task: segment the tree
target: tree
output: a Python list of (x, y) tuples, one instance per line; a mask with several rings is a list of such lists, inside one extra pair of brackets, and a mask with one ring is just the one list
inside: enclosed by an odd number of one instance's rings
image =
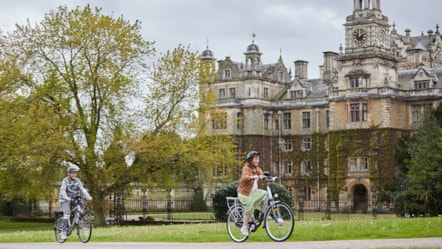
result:
[[(7, 104), (2, 109), (2, 117), (6, 122), (2, 123), (2, 146), (10, 150), (2, 150), (2, 168), (6, 171), (1, 180), (2, 191), (7, 185), (21, 193), (31, 193), (36, 197), (40, 196), (38, 186), (56, 182), (55, 177), (63, 177), (67, 164), (77, 164), (81, 169), (81, 176), (94, 198), (93, 204), (96, 224), (104, 224), (104, 200), (109, 192), (115, 188), (114, 184), (125, 184), (120, 182), (109, 181), (109, 170), (113, 174), (122, 172), (116, 170), (116, 164), (127, 169), (124, 159), (124, 148), (117, 146), (117, 137), (125, 134), (128, 129), (120, 129), (132, 126), (127, 115), (132, 113), (129, 105), (130, 101), (138, 92), (138, 85), (145, 70), (145, 58), (153, 53), (153, 43), (144, 41), (140, 34), (140, 24), (137, 20), (133, 25), (121, 17), (117, 18), (100, 14), (101, 10), (87, 6), (82, 9), (78, 7), (70, 12), (65, 6), (49, 12), (39, 24), (16, 25), (16, 29), (11, 33), (3, 37), (1, 48), (2, 63), (1, 67), (2, 101)], [(109, 150), (117, 152), (109, 163)], [(19, 188), (18, 183), (30, 183)], [(119, 155), (119, 161), (112, 160)], [(53, 174), (49, 172), (61, 172), (61, 174)]]
[[(215, 69), (214, 64), (203, 62), (198, 54), (189, 50), (189, 47), (180, 46), (161, 55), (150, 76), (151, 82), (146, 90), (147, 94), (143, 102), (148, 106), (142, 114), (148, 125), (148, 130), (141, 134), (142, 140), (137, 144), (133, 164), (140, 168), (144, 165), (144, 174), (151, 184), (161, 183), (165, 188), (174, 188), (178, 185), (185, 183), (187, 187), (193, 187), (196, 191), (205, 184), (211, 185), (217, 182), (223, 182), (230, 181), (231, 170), (236, 164), (233, 139), (231, 136), (206, 136), (205, 127), (210, 124), (203, 119), (208, 111), (216, 111), (215, 104), (216, 100), (212, 92), (204, 90), (204, 85), (213, 80)], [(217, 167), (223, 167), (223, 174), (212, 174)]]
[(440, 128), (432, 110), (426, 109), (424, 113), (422, 122), (414, 138), (409, 146), (409, 151), (411, 158), (407, 165), (408, 191), (409, 189), (411, 195), (415, 197), (422, 204), (422, 208), (415, 208), (418, 210), (422, 210), (422, 214), (439, 215), (442, 210), (442, 165), (442, 130)]
[[(177, 184), (176, 179), (195, 184), (203, 180), (211, 181), (211, 177), (197, 178), (203, 175), (210, 176), (209, 172), (212, 166), (224, 163), (230, 167), (234, 163), (233, 143), (230, 137), (204, 137), (198, 115), (199, 108), (210, 108), (210, 93), (200, 91), (200, 82), (209, 80), (214, 65), (203, 64), (197, 53), (181, 46), (161, 56), (151, 72), (146, 65), (146, 58), (154, 53), (153, 42), (144, 41), (140, 34), (141, 25), (137, 20), (132, 24), (120, 17), (115, 18), (101, 14), (101, 9), (88, 6), (69, 11), (65, 6), (49, 12), (40, 24), (17, 26), (13, 32), (4, 36), (0, 48), (0, 104), (2, 104), (0, 130), (0, 185), (3, 196), (11, 198), (16, 194), (28, 197), (56, 197), (57, 193), (55, 183), (65, 176), (67, 166), (73, 164), (80, 166), (80, 176), (93, 197), (95, 225), (105, 225), (106, 198), (114, 191), (141, 184), (155, 186), (159, 183), (171, 188)], [(203, 105), (198, 100), (207, 101)]]

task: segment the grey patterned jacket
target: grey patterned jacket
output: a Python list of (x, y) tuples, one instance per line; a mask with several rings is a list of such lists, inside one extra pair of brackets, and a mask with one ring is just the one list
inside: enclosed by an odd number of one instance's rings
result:
[(60, 189), (59, 202), (63, 203), (67, 201), (66, 199), (69, 195), (70, 198), (74, 198), (76, 196), (82, 193), (85, 199), (89, 199), (91, 198), (88, 192), (83, 186), (82, 182), (77, 177), (74, 181), (68, 176), (62, 180), (62, 181)]

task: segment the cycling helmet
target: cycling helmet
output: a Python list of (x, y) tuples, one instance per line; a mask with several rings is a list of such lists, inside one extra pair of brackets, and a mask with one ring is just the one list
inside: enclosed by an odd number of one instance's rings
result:
[(256, 151), (250, 151), (246, 156), (246, 161), (250, 161), (255, 155), (260, 155), (260, 153)]
[(77, 172), (81, 169), (77, 166), (76, 165), (68, 167), (67, 172), (69, 173), (73, 172)]

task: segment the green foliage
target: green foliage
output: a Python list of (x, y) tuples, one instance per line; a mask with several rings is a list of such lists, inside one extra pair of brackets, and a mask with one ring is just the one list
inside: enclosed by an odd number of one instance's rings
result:
[(414, 210), (424, 215), (440, 215), (442, 211), (442, 169), (441, 165), (442, 161), (442, 131), (438, 124), (437, 120), (431, 110), (426, 110), (424, 113), (422, 123), (414, 137), (411, 141), (408, 147), (411, 158), (408, 162), (407, 166), (408, 190), (415, 200), (412, 205)]
[[(97, 222), (104, 222), (103, 201), (107, 194), (118, 186), (131, 181), (117, 175), (130, 171), (123, 158), (123, 154), (130, 154), (121, 146), (113, 146), (124, 140), (124, 136), (131, 127), (129, 113), (133, 113), (127, 101), (139, 92), (140, 75), (147, 68), (144, 64), (145, 57), (153, 53), (153, 43), (144, 41), (141, 36), (139, 21), (132, 24), (122, 18), (103, 15), (100, 10), (87, 7), (69, 10), (65, 7), (60, 7), (48, 13), (41, 22), (34, 25), (17, 25), (15, 30), (5, 36), (0, 46), (2, 57), (0, 78), (2, 102), (0, 129), (1, 151), (1, 166), (3, 171), (0, 177), (0, 188), (3, 194), (9, 198), (18, 195), (28, 198), (37, 197), (53, 198), (56, 181), (65, 176), (67, 164), (77, 164), (81, 169), (80, 177), (93, 195)], [(111, 181), (118, 178), (126, 181)], [(117, 161), (111, 162), (105, 160), (113, 160), (118, 157)], [(14, 133), (14, 139), (10, 139)]]
[[(236, 181), (226, 185), (217, 191), (214, 196), (213, 201), (214, 214), (217, 221), (225, 221), (227, 218), (227, 213), (228, 209), (226, 197), (230, 196), (233, 197), (237, 197), (237, 189), (240, 181)], [(277, 194), (280, 201), (288, 204), (293, 209), (293, 202), (290, 194), (286, 188), (283, 185), (271, 182), (269, 182), (264, 184), (263, 188), (265, 189), (268, 183), (274, 195)]]
[(397, 174), (397, 170), (394, 160), (390, 155), (394, 155), (396, 143), (398, 139), (398, 133), (391, 129), (384, 129), (374, 126), (369, 129), (357, 129), (333, 131), (328, 131), (328, 154), (329, 164), (328, 185), (331, 197), (334, 201), (338, 200), (340, 192), (345, 190), (348, 168), (348, 158), (362, 156), (367, 157), (370, 165), (368, 178), (370, 178), (371, 186), (377, 189), (381, 201), (388, 201), (387, 188), (393, 184), (395, 180), (394, 178)]
[(5, 199), (0, 195), (0, 215), (5, 216), (10, 216), (11, 214), (11, 201), (9, 201)]
[(145, 109), (144, 115), (147, 120), (153, 134), (157, 134), (162, 131), (174, 131), (181, 135), (188, 136), (196, 133), (191, 129), (197, 120), (195, 113), (198, 108), (198, 101), (194, 101), (200, 97), (199, 88), (200, 64), (202, 63), (198, 54), (189, 50), (189, 47), (180, 46), (161, 55), (154, 66), (150, 76), (153, 84), (146, 85), (148, 92), (144, 99), (145, 104), (150, 108)]
[[(233, 139), (229, 136), (205, 136), (203, 131), (205, 123), (199, 121), (198, 113), (212, 104), (214, 100), (209, 93), (200, 92), (200, 82), (207, 82), (215, 65), (203, 63), (199, 55), (188, 48), (180, 45), (176, 48), (161, 55), (150, 74), (151, 84), (147, 85), (148, 93), (143, 99), (147, 107), (141, 115), (148, 121), (142, 125), (148, 125), (141, 134), (142, 138), (134, 148), (135, 153), (133, 166), (145, 170), (139, 174), (144, 176), (143, 184), (154, 187), (159, 185), (163, 188), (176, 188), (183, 184), (187, 187), (198, 189), (204, 184), (209, 187), (217, 183), (224, 183), (228, 178), (231, 169), (235, 164)], [(220, 175), (214, 174), (220, 166), (226, 170)]]
[(341, 190), (345, 185), (345, 177), (344, 175), (346, 171), (345, 168), (346, 167), (345, 160), (346, 162), (344, 149), (343, 134), (329, 132), (329, 168), (330, 166), (329, 175), (329, 180), (328, 185), (330, 189), (330, 194), (333, 200), (337, 200), (338, 197)]
[(236, 181), (226, 185), (217, 191), (216, 192), (213, 199), (213, 206), (215, 218), (218, 221), (226, 221), (227, 217), (228, 206), (227, 205), (226, 197), (230, 196), (233, 197), (237, 197), (237, 189), (240, 181)]
[(204, 200), (203, 192), (200, 188), (195, 191), (195, 195), (193, 200), (190, 206), (191, 211), (207, 211), (208, 208), (206, 203)]
[[(180, 45), (176, 48), (161, 55), (151, 71), (145, 63), (145, 58), (154, 54), (153, 42), (145, 41), (140, 34), (141, 26), (139, 21), (131, 23), (121, 18), (102, 14), (101, 9), (88, 6), (69, 10), (63, 6), (49, 12), (39, 24), (16, 25), (16, 30), (4, 36), (0, 45), (1, 60), (0, 65), (0, 151), (0, 188), (3, 197), (11, 199), (17, 195), (27, 198), (42, 197), (51, 200), (56, 196), (56, 182), (65, 176), (67, 164), (77, 164), (81, 169), (79, 177), (92, 194), (96, 225), (105, 225), (104, 216), (106, 212), (105, 200), (113, 191), (133, 188), (134, 186), (175, 188), (185, 184), (197, 189), (202, 183), (211, 186), (217, 182), (224, 182), (234, 163), (234, 147), (231, 136), (201, 137), (203, 129), (198, 121), (199, 103), (196, 99), (206, 100), (205, 109), (212, 105), (213, 96), (199, 91), (200, 83), (208, 83), (214, 71), (214, 63), (203, 64), (198, 53)], [(227, 169), (224, 174), (211, 179), (212, 173), (218, 166)], [(132, 103), (142, 103), (138, 107)]]

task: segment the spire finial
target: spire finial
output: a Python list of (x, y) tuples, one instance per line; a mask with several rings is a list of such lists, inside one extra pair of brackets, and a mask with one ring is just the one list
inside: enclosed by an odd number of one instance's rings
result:
[(254, 40), (256, 36), (255, 32), (253, 32), (252, 35), (252, 44), (254, 44)]

